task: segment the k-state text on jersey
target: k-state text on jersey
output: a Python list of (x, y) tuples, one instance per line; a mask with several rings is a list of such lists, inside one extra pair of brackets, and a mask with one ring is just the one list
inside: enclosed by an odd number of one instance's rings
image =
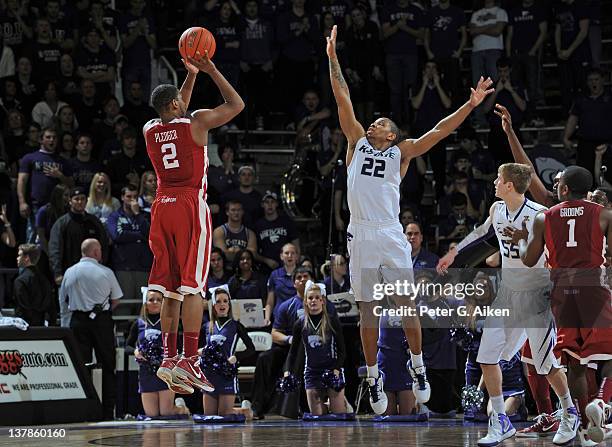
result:
[(361, 145), (363, 146), (359, 147), (358, 151), (369, 155), (373, 155), (375, 157), (382, 157), (394, 159), (396, 153), (393, 151), (389, 151), (387, 150), (383, 151), (377, 150), (367, 146), (368, 145)]
[(167, 131), (154, 134), (155, 140), (156, 143), (163, 142), (165, 142), (178, 139), (177, 131), (175, 130), (169, 130), (171, 131)]

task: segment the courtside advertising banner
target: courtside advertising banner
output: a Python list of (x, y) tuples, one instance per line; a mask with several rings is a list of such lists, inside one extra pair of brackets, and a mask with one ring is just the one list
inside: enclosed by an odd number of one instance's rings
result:
[(23, 340), (19, 341), (0, 341), (0, 403), (76, 399), (86, 399), (86, 395), (63, 341), (59, 340)]

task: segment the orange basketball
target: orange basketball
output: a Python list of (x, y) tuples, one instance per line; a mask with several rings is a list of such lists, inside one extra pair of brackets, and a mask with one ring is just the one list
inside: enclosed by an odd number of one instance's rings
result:
[(187, 60), (187, 57), (196, 57), (196, 52), (199, 52), (201, 56), (205, 56), (205, 51), (208, 51), (208, 57), (212, 59), (216, 49), (216, 44), (215, 39), (211, 32), (205, 28), (201, 27), (191, 27), (183, 32), (179, 40), (179, 51), (183, 59)]

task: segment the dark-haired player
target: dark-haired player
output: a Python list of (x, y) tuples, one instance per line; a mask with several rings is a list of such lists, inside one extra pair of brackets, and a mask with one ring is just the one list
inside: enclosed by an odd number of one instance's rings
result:
[[(348, 174), (348, 201), (351, 217), (348, 229), (348, 250), (351, 256), (350, 271), (352, 289), (359, 304), (361, 337), (366, 363), (371, 406), (377, 414), (383, 414), (387, 406), (387, 399), (383, 391), (383, 377), (379, 374), (377, 363), (378, 320), (374, 313), (373, 287), (379, 282), (392, 283), (396, 281), (411, 280), (412, 265), (411, 250), (397, 217), (399, 213), (400, 183), (406, 173), (411, 160), (425, 153), (456, 129), (493, 89), (489, 89), (493, 81), (481, 78), (476, 88), (471, 90), (471, 99), (455, 112), (441, 121), (431, 130), (418, 139), (401, 139), (398, 126), (388, 118), (379, 118), (365, 130), (355, 117), (348, 87), (341, 70), (336, 53), (337, 26), (334, 26), (327, 40), (327, 53), (329, 58), (331, 84), (338, 107), (339, 118), (342, 130), (348, 141), (346, 161)], [(403, 326), (411, 352), (411, 358), (407, 366), (414, 380), (413, 389), (417, 401), (421, 403), (429, 401), (430, 387), (426, 378), (421, 349), (421, 329), (419, 320), (416, 316), (403, 318)]]
[[(576, 397), (583, 417), (580, 437), (583, 445), (593, 445), (610, 436), (609, 418), (612, 411), (609, 403), (612, 397), (612, 294), (605, 282), (604, 269), (604, 240), (612, 241), (612, 211), (585, 199), (593, 184), (593, 176), (586, 168), (571, 166), (563, 171), (557, 189), (559, 204), (537, 215), (527, 243), (523, 238), (519, 243), (520, 256), (524, 264), (532, 267), (547, 247), (548, 261), (554, 286), (551, 295), (551, 304), (558, 328), (558, 341), (555, 349), (557, 356), (563, 356), (569, 371), (569, 382), (572, 395)], [(587, 405), (588, 398), (586, 373), (587, 363), (596, 361), (602, 363), (601, 369), (603, 378), (599, 398)], [(585, 425), (588, 419), (588, 435)]]
[[(208, 130), (221, 126), (233, 119), (244, 107), (244, 102), (207, 56), (197, 54), (197, 59), (191, 58), (184, 62), (188, 74), (180, 90), (172, 85), (159, 85), (151, 93), (151, 101), (160, 118), (147, 122), (143, 129), (148, 154), (154, 167), (158, 181), (156, 197), (151, 209), (152, 220), (149, 241), (154, 260), (149, 279), (149, 289), (162, 293), (164, 297), (161, 313), (164, 359), (156, 374), (176, 392), (191, 393), (194, 386), (211, 392), (213, 388), (200, 369), (197, 348), (203, 312), (202, 292), (207, 280), (212, 231), (210, 213), (206, 201), (208, 159), (207, 152)], [(213, 109), (199, 109), (187, 115), (188, 106), (198, 71), (207, 73), (220, 90), (225, 103)], [(177, 333), (180, 316), (182, 317), (184, 357), (177, 354)]]

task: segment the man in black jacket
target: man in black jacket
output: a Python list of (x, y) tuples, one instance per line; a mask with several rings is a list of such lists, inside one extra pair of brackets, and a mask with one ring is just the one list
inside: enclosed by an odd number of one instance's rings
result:
[(70, 210), (56, 221), (51, 230), (49, 242), (49, 252), (50, 266), (57, 285), (61, 284), (65, 270), (80, 261), (81, 255), (81, 244), (85, 239), (92, 238), (97, 239), (102, 246), (103, 260), (108, 259), (108, 234), (104, 226), (96, 216), (89, 214), (85, 211), (87, 196), (85, 190), (81, 187), (73, 187), (70, 193)]
[(14, 282), (14, 288), (15, 310), (16, 316), (21, 318), (27, 322), (31, 326), (44, 326), (47, 319), (49, 325), (56, 325), (57, 312), (54, 304), (51, 285), (47, 279), (38, 269), (36, 265), (40, 257), (40, 248), (34, 244), (23, 244), (18, 247), (17, 264), (22, 271)]

